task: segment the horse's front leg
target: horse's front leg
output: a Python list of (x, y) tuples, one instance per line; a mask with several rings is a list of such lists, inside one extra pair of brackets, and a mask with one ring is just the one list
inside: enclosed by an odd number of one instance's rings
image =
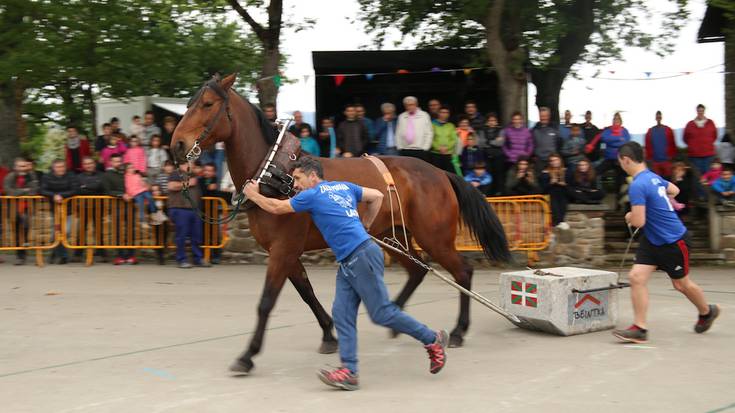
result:
[(276, 303), (276, 301), (290, 272), (294, 271), (295, 267), (294, 263), (299, 261), (297, 257), (289, 257), (277, 252), (272, 252), (270, 256), (265, 283), (260, 302), (257, 309), (258, 319), (255, 333), (252, 337), (247, 350), (230, 366), (230, 370), (234, 372), (247, 374), (253, 369), (254, 365), (252, 358), (260, 352), (263, 342), (266, 327), (269, 316)]
[(289, 275), (289, 279), (305, 303), (310, 307), (323, 331), (322, 343), (319, 348), (318, 352), (322, 354), (331, 354), (336, 352), (338, 348), (338, 343), (332, 332), (333, 326), (333, 320), (320, 303), (314, 292), (302, 263), (297, 261), (298, 271)]

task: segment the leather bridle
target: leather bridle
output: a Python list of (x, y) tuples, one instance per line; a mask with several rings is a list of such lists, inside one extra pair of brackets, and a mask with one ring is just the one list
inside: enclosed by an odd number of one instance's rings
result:
[(191, 98), (187, 104), (187, 108), (196, 104), (201, 98), (206, 90), (209, 89), (216, 93), (223, 101), (218, 111), (212, 119), (197, 138), (185, 157), (190, 164), (200, 157), (202, 151), (201, 147), (210, 136), (210, 135), (223, 113), (227, 113), (228, 121), (231, 123), (232, 119), (229, 107), (229, 93), (221, 87), (218, 82), (218, 77), (214, 77), (203, 85), (203, 87)]

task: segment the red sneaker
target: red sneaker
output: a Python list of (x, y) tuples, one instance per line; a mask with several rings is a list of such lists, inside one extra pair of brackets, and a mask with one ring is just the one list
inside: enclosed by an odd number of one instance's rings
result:
[(126, 263), (132, 265), (136, 265), (138, 264), (138, 260), (134, 257), (133, 257), (126, 259)]
[(448, 345), (449, 339), (449, 333), (445, 330), (439, 330), (436, 335), (436, 339), (434, 343), (424, 346), (428, 353), (430, 361), (430, 373), (435, 374), (439, 372), (444, 366), (446, 362), (446, 352), (445, 350)]
[(322, 369), (317, 373), (318, 378), (327, 385), (337, 388), (350, 391), (359, 389), (358, 377), (356, 374), (352, 374), (349, 369), (343, 367), (330, 371)]
[(122, 258), (118, 257), (113, 262), (114, 265), (120, 265), (125, 264), (126, 260)]

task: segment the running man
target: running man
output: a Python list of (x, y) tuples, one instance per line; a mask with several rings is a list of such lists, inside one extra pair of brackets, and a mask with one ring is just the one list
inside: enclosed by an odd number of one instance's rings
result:
[(699, 318), (693, 329), (698, 333), (704, 333), (710, 328), (720, 312), (719, 305), (708, 305), (702, 289), (688, 277), (689, 267), (689, 251), (687, 230), (675, 212), (670, 199), (679, 194), (679, 188), (647, 169), (644, 159), (644, 150), (637, 142), (629, 142), (620, 147), (618, 157), (621, 166), (627, 174), (634, 178), (629, 188), (629, 196), (632, 210), (625, 215), (627, 224), (643, 229), (633, 266), (629, 274), (634, 315), (634, 324), (624, 330), (614, 330), (613, 335), (624, 342), (641, 343), (647, 342), (648, 334), (646, 319), (649, 301), (647, 283), (651, 275), (657, 268), (667, 273), (672, 280), (674, 288), (683, 294), (697, 307)]
[[(433, 331), (402, 311), (389, 299), (383, 276), (384, 269), (383, 254), (379, 246), (372, 241), (367, 231), (376, 217), (383, 202), (383, 194), (376, 189), (366, 188), (347, 182), (324, 181), (322, 166), (317, 159), (304, 157), (296, 162), (293, 174), (296, 190), (300, 192), (292, 199), (282, 200), (265, 197), (259, 193), (259, 186), (252, 181), (245, 186), (245, 195), (267, 212), (274, 214), (308, 212), (340, 263), (336, 279), (336, 290), (332, 313), (339, 340), (339, 350), (342, 367), (332, 370), (320, 370), (317, 375), (325, 384), (346, 390), (358, 390), (357, 330), (356, 326), (359, 303), (363, 301), (373, 322), (411, 336), (423, 343), (429, 355), (431, 373), (436, 374), (444, 367), (449, 336), (445, 330)], [(367, 209), (361, 221), (357, 211), (357, 202), (365, 202)]]

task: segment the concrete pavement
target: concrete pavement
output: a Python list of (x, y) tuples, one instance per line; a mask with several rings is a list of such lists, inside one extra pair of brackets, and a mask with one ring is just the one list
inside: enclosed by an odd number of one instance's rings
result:
[[(0, 412), (31, 412), (379, 412), (512, 412), (531, 409), (546, 412), (608, 412), (631, 411), (664, 412), (735, 412), (734, 376), (735, 334), (735, 270), (724, 268), (694, 268), (693, 277), (706, 291), (709, 300), (720, 304), (724, 313), (709, 333), (699, 336), (691, 330), (697, 314), (693, 306), (671, 287), (664, 274), (657, 272), (651, 284), (650, 343), (646, 345), (619, 345), (608, 331), (571, 337), (560, 337), (520, 330), (480, 305), (473, 302), (472, 323), (463, 348), (449, 350), (447, 367), (438, 376), (429, 375), (426, 352), (408, 336), (389, 340), (387, 330), (372, 325), (363, 311), (360, 318), (361, 391), (343, 392), (326, 388), (315, 376), (316, 369), (327, 364), (338, 365), (338, 356), (316, 354), (321, 334), (314, 317), (290, 284), (286, 285), (271, 318), (262, 352), (250, 377), (232, 377), (226, 367), (244, 349), (255, 324), (256, 307), (263, 284), (265, 267), (224, 265), (211, 269), (184, 270), (150, 265), (115, 267), (101, 264), (87, 269), (81, 266), (16, 267), (0, 264)], [(434, 328), (453, 328), (458, 309), (457, 292), (429, 275), (406, 307), (411, 314)], [(335, 270), (331, 268), (307, 268), (316, 292), (326, 309), (331, 309)], [(476, 271), (474, 288), (497, 302), (499, 271)], [(406, 279), (401, 271), (389, 270), (385, 277), (394, 295)], [(622, 325), (631, 321), (631, 306), (625, 292), (620, 303)]]

